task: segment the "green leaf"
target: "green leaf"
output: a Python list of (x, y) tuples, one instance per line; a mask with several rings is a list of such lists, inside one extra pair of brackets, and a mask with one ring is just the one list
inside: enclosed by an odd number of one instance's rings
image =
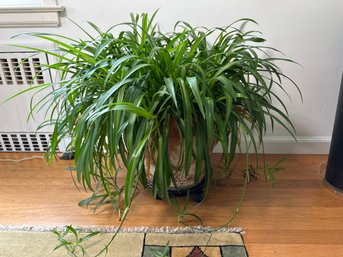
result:
[(200, 90), (198, 86), (198, 83), (196, 77), (186, 77), (188, 83), (192, 91), (198, 106), (203, 116), (205, 117), (204, 106), (204, 104), (201, 95)]
[(125, 187), (125, 203), (128, 207), (132, 198), (131, 192), (134, 184), (134, 180), (136, 176), (136, 170), (139, 159), (139, 158), (142, 154), (142, 153), (145, 148), (149, 138), (150, 134), (151, 133), (147, 133), (147, 135), (142, 139), (134, 150), (133, 154), (130, 161), (129, 160), (129, 165), (126, 178)]
[(166, 87), (169, 93), (173, 100), (176, 107), (177, 108), (178, 108), (178, 104), (177, 102), (174, 84), (172, 79), (170, 78), (166, 78), (164, 79), (166, 86)]

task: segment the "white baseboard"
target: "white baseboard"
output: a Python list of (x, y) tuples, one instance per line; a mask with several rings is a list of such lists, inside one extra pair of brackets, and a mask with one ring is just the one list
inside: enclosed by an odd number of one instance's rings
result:
[[(329, 152), (331, 137), (298, 137), (296, 142), (292, 137), (286, 136), (268, 136), (264, 138), (264, 147), (265, 153), (270, 154), (328, 154)], [(63, 152), (67, 151), (66, 146), (70, 143), (70, 139), (65, 139), (59, 146), (60, 151)], [(218, 143), (213, 150), (214, 153), (222, 153), (222, 146)], [(253, 152), (252, 147), (249, 152)], [(259, 148), (260, 152), (263, 151)], [(243, 143), (241, 149), (243, 149)]]
[[(264, 138), (264, 149), (265, 153), (272, 154), (328, 154), (329, 152), (331, 137), (313, 136), (315, 137), (297, 137), (297, 143), (293, 138), (289, 136), (268, 136)], [(222, 148), (219, 143), (214, 149), (214, 153), (222, 153)], [(260, 149), (261, 153), (263, 151)], [(252, 149), (249, 150), (252, 151)]]

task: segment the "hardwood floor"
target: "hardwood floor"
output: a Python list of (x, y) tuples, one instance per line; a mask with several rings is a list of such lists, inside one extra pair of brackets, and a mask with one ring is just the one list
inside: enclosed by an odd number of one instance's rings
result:
[[(284, 157), (288, 158), (282, 163), (285, 170), (277, 173), (277, 181), (275, 187), (265, 181), (262, 173), (257, 180), (249, 183), (240, 212), (231, 225), (244, 228), (245, 232), (244, 239), (250, 256), (267, 257), (271, 256), (284, 257), (302, 257), (309, 256), (314, 257), (343, 256), (343, 197), (327, 188), (321, 181), (319, 174), (319, 167), (325, 165), (327, 155), (267, 155), (267, 161), (272, 164)], [(46, 224), (103, 225), (115, 226), (119, 224), (118, 217), (109, 206), (104, 206), (94, 214), (92, 210), (78, 207), (77, 202), (90, 194), (76, 189), (69, 172), (64, 169), (70, 165), (67, 161), (57, 161), (49, 166), (42, 159), (34, 159), (17, 163), (0, 161), (0, 224), (33, 224), (42, 225)], [(232, 215), (238, 204), (242, 191), (243, 180), (241, 171), (244, 167), (243, 161), (239, 161), (235, 164), (234, 175), (228, 180), (218, 178), (219, 184), (213, 187), (205, 202), (192, 211), (202, 218), (205, 226), (219, 226), (226, 222)], [(124, 226), (181, 226), (177, 223), (175, 210), (163, 201), (154, 200), (147, 190), (142, 190), (138, 193)], [(32, 154), (8, 153), (0, 153), (0, 159), (19, 159), (32, 156)], [(197, 224), (192, 220), (184, 220), (188, 224)], [(218, 162), (219, 156), (215, 156), (214, 163)]]

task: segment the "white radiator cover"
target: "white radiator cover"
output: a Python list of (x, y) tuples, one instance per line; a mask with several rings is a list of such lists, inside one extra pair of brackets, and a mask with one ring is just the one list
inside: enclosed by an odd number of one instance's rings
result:
[[(33, 113), (33, 117), (27, 120), (30, 111), (31, 97), (35, 94), (32, 92), (28, 92), (0, 105), (0, 152), (7, 151), (30, 151), (37, 152), (45, 151), (50, 137), (52, 129), (47, 127), (37, 132), (38, 127), (46, 118), (45, 110)], [(30, 87), (44, 84), (52, 81), (52, 75), (49, 70), (43, 70), (38, 66), (55, 60), (50, 60), (46, 54), (20, 50), (14, 51), (12, 47), (6, 52), (2, 47), (0, 50), (0, 103), (4, 102), (8, 98)], [(33, 99), (33, 105), (53, 88), (49, 88), (37, 94)]]

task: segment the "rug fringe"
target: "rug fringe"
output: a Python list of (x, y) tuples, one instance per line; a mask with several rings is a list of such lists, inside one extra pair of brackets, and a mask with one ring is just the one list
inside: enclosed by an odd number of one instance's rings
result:
[[(122, 227), (119, 232), (126, 233), (168, 233), (172, 234), (185, 233), (199, 233), (222, 232), (231, 232), (236, 233), (245, 234), (244, 230), (239, 227), (228, 227), (218, 228), (198, 226), (191, 226), (187, 227)], [(32, 225), (25, 224), (21, 225), (0, 225), (0, 231), (27, 231), (44, 232), (48, 232), (52, 230), (64, 231), (67, 225)], [(117, 232), (118, 228), (113, 226), (87, 226), (73, 225), (73, 228), (77, 229), (80, 233), (98, 232), (105, 233), (113, 233)]]

